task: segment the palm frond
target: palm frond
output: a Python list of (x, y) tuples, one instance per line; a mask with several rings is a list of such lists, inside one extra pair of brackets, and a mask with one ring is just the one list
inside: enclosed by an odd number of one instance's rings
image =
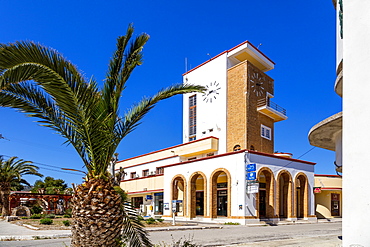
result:
[(205, 90), (204, 87), (200, 86), (184, 84), (176, 84), (169, 87), (158, 92), (157, 94), (150, 98), (145, 98), (139, 103), (131, 108), (125, 115), (124, 119), (122, 119), (118, 122), (115, 130), (116, 132), (117, 142), (131, 132), (137, 127), (144, 116), (160, 101), (171, 97), (175, 95), (194, 92), (202, 92)]
[(124, 221), (122, 233), (123, 237), (123, 241), (130, 244), (128, 245), (131, 247), (140, 247), (145, 246), (149, 247), (153, 246), (153, 245), (148, 237), (148, 233), (147, 233), (143, 224), (138, 218), (137, 212), (129, 203), (125, 203), (124, 206)]

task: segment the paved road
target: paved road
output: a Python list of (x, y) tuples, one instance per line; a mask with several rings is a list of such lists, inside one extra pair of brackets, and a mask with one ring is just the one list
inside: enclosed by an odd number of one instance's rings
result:
[[(341, 242), (338, 238), (341, 234), (341, 222), (334, 223), (305, 224), (293, 225), (265, 226), (252, 227), (250, 226), (226, 226), (222, 229), (185, 230), (179, 231), (160, 231), (150, 232), (150, 237), (154, 244), (165, 243), (169, 244), (173, 242), (172, 239), (176, 241), (180, 239), (193, 239), (193, 242), (205, 246), (263, 246), (267, 247), (288, 246), (290, 247), (295, 246), (306, 247), (310, 246), (331, 247), (337, 247), (341, 246)], [(8, 246), (27, 247), (32, 246), (49, 247), (70, 246), (70, 241), (69, 237), (64, 239), (52, 239), (42, 240), (18, 241), (0, 242), (0, 246)]]
[(195, 243), (205, 246), (215, 246), (236, 245), (240, 244), (261, 242), (275, 240), (285, 240), (309, 237), (324, 237), (328, 235), (332, 235), (335, 241), (341, 234), (341, 223), (321, 223), (319, 224), (308, 224), (290, 225), (268, 226), (260, 226), (256, 227), (246, 226), (226, 226), (222, 229), (191, 230), (187, 231), (165, 232), (157, 232), (151, 233), (151, 240), (155, 243), (161, 243), (164, 239), (165, 243), (171, 241), (171, 234), (174, 240), (186, 237), (187, 238), (193, 238)]

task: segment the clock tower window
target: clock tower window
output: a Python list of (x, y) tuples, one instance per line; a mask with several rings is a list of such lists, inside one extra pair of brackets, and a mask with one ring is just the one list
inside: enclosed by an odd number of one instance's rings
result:
[(267, 139), (270, 140), (271, 140), (271, 128), (267, 127), (263, 125), (261, 125), (261, 135), (262, 137)]
[(197, 102), (196, 95), (194, 95), (189, 97), (189, 141), (197, 140), (196, 139), (196, 108)]

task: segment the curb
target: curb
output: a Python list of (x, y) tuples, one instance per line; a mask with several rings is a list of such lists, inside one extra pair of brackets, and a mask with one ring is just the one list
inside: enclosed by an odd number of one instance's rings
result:
[(224, 227), (222, 226), (199, 226), (195, 227), (174, 227), (158, 228), (152, 227), (154, 228), (147, 228), (146, 230), (147, 232), (162, 231), (171, 231), (188, 230), (195, 230), (212, 229), (221, 229)]
[(67, 238), (71, 237), (73, 235), (71, 234), (53, 234), (49, 235), (32, 235), (14, 236), (8, 236), (10, 235), (4, 236), (0, 236), (0, 241), (12, 241), (27, 240), (31, 240), (48, 239)]

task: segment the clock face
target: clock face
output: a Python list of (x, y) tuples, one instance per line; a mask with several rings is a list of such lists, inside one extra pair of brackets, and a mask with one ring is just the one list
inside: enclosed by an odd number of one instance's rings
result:
[(250, 78), (251, 86), (251, 92), (255, 93), (258, 97), (263, 96), (265, 89), (264, 85), (265, 81), (265, 79), (260, 73), (256, 72), (252, 73)]
[(212, 103), (212, 101), (216, 100), (218, 95), (219, 95), (219, 91), (221, 88), (217, 82), (215, 81), (216, 82), (212, 82), (205, 86), (207, 90), (203, 93), (203, 101), (205, 101), (207, 103)]

